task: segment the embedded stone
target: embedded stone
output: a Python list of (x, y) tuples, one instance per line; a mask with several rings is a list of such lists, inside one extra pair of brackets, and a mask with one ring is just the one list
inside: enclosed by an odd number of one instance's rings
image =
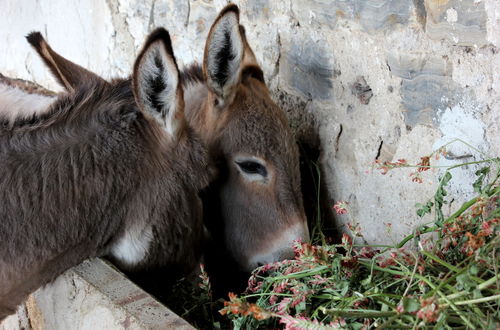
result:
[(455, 104), (458, 97), (458, 87), (456, 87), (451, 78), (452, 70), (451, 65), (444, 57), (432, 56), (425, 54), (415, 54), (391, 53), (387, 55), (387, 64), (392, 74), (403, 79), (401, 87), (401, 95), (404, 108), (404, 118), (407, 126), (411, 128), (418, 124), (433, 124), (437, 116), (437, 112)]
[(440, 40), (447, 40), (454, 44), (462, 46), (475, 46), (480, 47), (486, 44), (486, 35), (487, 31), (486, 26), (487, 16), (484, 7), (483, 1), (471, 1), (451, 0), (447, 1), (431, 0), (425, 0), (425, 5), (427, 14), (426, 25), (426, 33), (431, 39)]
[(318, 0), (306, 0), (304, 1), (292, 1), (292, 11), (294, 15), (299, 22), (301, 26), (305, 26), (318, 28), (327, 27), (331, 29), (335, 28), (338, 18), (354, 18), (354, 6), (352, 0), (342, 1)]
[(403, 80), (401, 88), (401, 92), (402, 102), (405, 108), (404, 115), (406, 124), (412, 127), (418, 124), (433, 124), (437, 116), (437, 112), (453, 106), (458, 102), (459, 97), (458, 87), (456, 87), (450, 77), (440, 76), (426, 74), (422, 74), (410, 80)]
[(413, 0), (413, 3), (415, 10), (416, 17), (418, 22), (424, 27), (425, 27), (426, 23), (426, 17), (427, 13), (426, 12), (424, 0)]
[(299, 23), (303, 26), (318, 28), (322, 28), (326, 26), (331, 29), (335, 28), (338, 18), (358, 19), (361, 24), (366, 31), (372, 32), (397, 24), (407, 24), (412, 8), (411, 0), (395, 0), (373, 1), (375, 0), (361, 1), (350, 0), (344, 1), (310, 0), (304, 1), (292, 1), (292, 10)]
[(244, 11), (242, 11), (243, 14), (248, 16), (249, 19), (259, 19), (257, 18), (269, 19), (270, 9), (270, 7), (269, 0), (253, 0), (249, 1), (245, 1), (244, 4)]
[(352, 94), (356, 96), (360, 101), (361, 103), (366, 105), (369, 104), (370, 100), (373, 95), (373, 93), (371, 88), (367, 83), (364, 77), (360, 76), (358, 76), (356, 80), (351, 86), (351, 90)]
[(383, 1), (377, 0), (368, 0), (366, 1), (354, 1), (355, 17), (359, 18), (360, 23), (367, 32), (372, 32), (392, 26), (396, 24), (405, 24), (407, 23), (411, 13), (412, 4), (411, 0), (387, 0)]
[(153, 2), (151, 24), (154, 26), (164, 26), (170, 33), (175, 50), (176, 59), (180, 66), (186, 65), (195, 61), (201, 61), (203, 56), (204, 46), (208, 31), (212, 23), (218, 15), (218, 11), (213, 2), (203, 1), (180, 2), (172, 0), (166, 1), (157, 1)]
[(389, 53), (387, 56), (387, 64), (392, 74), (405, 79), (412, 79), (423, 74), (443, 76), (451, 76), (451, 67), (446, 60), (441, 57), (421, 55)]
[(282, 59), (280, 62), (280, 75), (291, 87), (299, 92), (308, 99), (317, 99), (322, 100), (329, 99), (332, 94), (332, 82), (331, 80), (334, 75), (333, 57), (332, 52), (328, 50), (327, 46), (323, 41), (314, 42), (311, 38), (304, 34), (303, 36), (293, 36), (289, 45), (283, 45), (282, 50)]

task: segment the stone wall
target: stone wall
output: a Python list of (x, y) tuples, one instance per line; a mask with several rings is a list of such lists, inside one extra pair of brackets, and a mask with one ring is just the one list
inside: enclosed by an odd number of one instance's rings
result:
[[(449, 153), (434, 164), (445, 165), (482, 159), (482, 153), (498, 157), (500, 149), (500, 2), (496, 0), (294, 0), (286, 1), (238, 0), (249, 39), (260, 62), (276, 101), (283, 105), (299, 138), (308, 143), (316, 143), (314, 137), (319, 136), (321, 163), (330, 201), (345, 200), (350, 204), (350, 216), (358, 221), (367, 241), (372, 243), (396, 241), (422, 221), (415, 216), (414, 205), (432, 195), (441, 171), (422, 172), (423, 183), (411, 182), (410, 169), (395, 170), (383, 175), (371, 169), (374, 161), (395, 161), (403, 158), (412, 163), (451, 140), (459, 138), (471, 144), (477, 152), (457, 142), (448, 148)], [(200, 61), (207, 32), (218, 12), (227, 2), (220, 0), (146, 0), (32, 1), (2, 0), (0, 4), (0, 73), (32, 80), (56, 90), (55, 83), (23, 38), (29, 31), (40, 30), (57, 52), (106, 77), (123, 76), (129, 74), (135, 56), (147, 33), (157, 26), (165, 26), (173, 36), (174, 50), (181, 64)], [(452, 210), (470, 196), (475, 166), (453, 171), (455, 179), (450, 190), (460, 195), (449, 205)], [(340, 223), (347, 221), (348, 215), (337, 218)]]

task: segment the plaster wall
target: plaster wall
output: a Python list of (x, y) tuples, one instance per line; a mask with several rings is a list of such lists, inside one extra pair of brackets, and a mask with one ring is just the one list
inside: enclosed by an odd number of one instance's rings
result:
[[(237, 0), (250, 42), (265, 73), (265, 78), (276, 100), (287, 112), (299, 139), (321, 148), (321, 163), (330, 203), (340, 200), (349, 202), (350, 214), (336, 217), (339, 225), (355, 218), (368, 243), (389, 243), (397, 241), (426, 219), (419, 219), (415, 214), (415, 204), (433, 195), (441, 170), (422, 172), (423, 183), (411, 182), (410, 169), (391, 170), (385, 176), (372, 169), (373, 161), (393, 161), (405, 159), (412, 164), (454, 138), (461, 138), (478, 150), (473, 150), (458, 142), (449, 146), (447, 155), (433, 165), (447, 165), (483, 159), (483, 155), (500, 156), (500, 2), (496, 0), (294, 0), (282, 1), (260, 0)], [(0, 4), (0, 72), (6, 75), (32, 80), (56, 91), (58, 86), (24, 39), (27, 32), (40, 30), (56, 51), (107, 78), (129, 74), (135, 57), (147, 33), (157, 26), (164, 26), (172, 33), (175, 54), (182, 65), (201, 60), (206, 35), (217, 13), (228, 2), (221, 0), (86, 0), (52, 0), (35, 1), (2, 0)], [(449, 206), (450, 212), (471, 196), (476, 166), (454, 170), (450, 191), (456, 197)]]

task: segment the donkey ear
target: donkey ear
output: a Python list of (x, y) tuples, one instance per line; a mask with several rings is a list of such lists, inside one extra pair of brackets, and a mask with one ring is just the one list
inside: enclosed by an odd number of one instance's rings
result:
[(250, 46), (249, 47), (248, 41), (246, 35), (245, 29), (243, 25), (239, 25), (239, 28), (242, 39), (243, 40), (244, 50), (243, 65), (254, 65), (258, 66), (258, 64), (254, 53)]
[(215, 94), (218, 100), (221, 105), (231, 101), (238, 83), (240, 82), (241, 68), (244, 52), (244, 41), (240, 32), (239, 23), (239, 10), (236, 5), (230, 4), (223, 9), (215, 21), (210, 30), (204, 52), (203, 70), (206, 78), (209, 89)]
[(241, 36), (242, 36), (244, 47), (244, 54), (242, 64), (242, 80), (250, 76), (265, 83), (264, 76), (263, 72), (258, 63), (255, 55), (253, 51), (249, 45), (247, 40), (244, 26), (240, 25), (239, 27)]
[(183, 102), (183, 92), (180, 83), (180, 76), (172, 48), (169, 34), (164, 28), (158, 28), (149, 35), (144, 47), (135, 62), (133, 76), (133, 89), (136, 101), (140, 109), (154, 118), (173, 137), (176, 139), (184, 124)]
[(104, 82), (102, 78), (97, 75), (70, 61), (61, 56), (52, 49), (42, 36), (40, 32), (32, 32), (26, 36), (27, 41), (31, 44), (60, 84), (68, 91), (74, 91), (77, 86), (88, 80), (96, 80)]

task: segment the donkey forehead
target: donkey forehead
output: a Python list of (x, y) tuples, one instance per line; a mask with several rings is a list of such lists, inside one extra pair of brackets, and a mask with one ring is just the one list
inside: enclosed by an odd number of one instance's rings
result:
[[(287, 137), (282, 135), (278, 132), (277, 134), (270, 134), (266, 131), (255, 131), (253, 136), (229, 136), (229, 138), (222, 141), (221, 146), (224, 157), (228, 162), (240, 162), (243, 160), (251, 160), (257, 157), (257, 161), (278, 175), (279, 181), (283, 180), (293, 182), (297, 180), (299, 164), (299, 158), (298, 149), (293, 139), (289, 142)], [(236, 135), (242, 132), (239, 130), (235, 130)]]
[(256, 111), (248, 111), (227, 123), (223, 138), (225, 140), (222, 144), (226, 153), (233, 153), (237, 151), (241, 153), (245, 153), (264, 158), (269, 161), (282, 159), (288, 162), (290, 158), (297, 157), (295, 141), (291, 129), (276, 116), (265, 115)]
[(271, 99), (268, 94), (267, 89), (264, 85), (259, 82), (255, 82), (251, 84), (242, 85), (236, 95), (235, 100), (230, 106), (229, 112), (224, 127), (226, 142), (233, 149), (242, 149), (246, 152), (268, 157), (283, 154), (288, 155), (293, 154), (296, 148), (293, 134), (284, 113)]

